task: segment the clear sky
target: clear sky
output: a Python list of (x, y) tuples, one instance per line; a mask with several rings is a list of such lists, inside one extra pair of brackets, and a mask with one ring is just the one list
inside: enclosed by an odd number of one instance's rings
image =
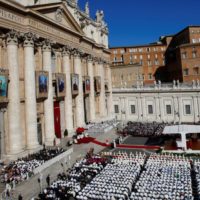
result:
[[(150, 43), (158, 40), (161, 35), (166, 35), (173, 34), (178, 32), (182, 29), (189, 25), (200, 25), (200, 0), (88, 0), (89, 1), (91, 16), (94, 18), (97, 9), (103, 9), (105, 16), (105, 20), (108, 24), (109, 30), (109, 44), (111, 47), (116, 46), (121, 46), (143, 44)], [(79, 0), (79, 4), (83, 9), (85, 3), (87, 0)]]

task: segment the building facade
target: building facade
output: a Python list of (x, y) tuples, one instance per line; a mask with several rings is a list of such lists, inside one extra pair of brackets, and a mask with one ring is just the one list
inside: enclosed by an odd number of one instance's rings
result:
[[(165, 51), (167, 46), (164, 44), (157, 42), (159, 43), (145, 45), (125, 47), (115, 47), (111, 48), (111, 52), (112, 82), (116, 87), (119, 87), (123, 79), (127, 81), (128, 81), (126, 86), (131, 87), (137, 83), (135, 82), (144, 82), (144, 84), (152, 84), (156, 79), (156, 75), (157, 71), (161, 70), (165, 64)], [(124, 68), (130, 67), (132, 66), (133, 67), (132, 71), (128, 76), (124, 74), (122, 75), (121, 69)]]
[(89, 7), (87, 3), (84, 11), (80, 11), (76, 0), (50, 0), (26, 1), (2, 0), (0, 3), (0, 64), (0, 114), (1, 158), (14, 157), (36, 150), (43, 144), (49, 145), (53, 145), (55, 138), (62, 138), (66, 129), (70, 137), (73, 132), (73, 130), (84, 125), (90, 121), (100, 121), (112, 118), (113, 116), (111, 72), (109, 64), (110, 54), (108, 47), (108, 29), (106, 24), (103, 19), (104, 15), (103, 11), (97, 11), (95, 20), (90, 18)]
[[(200, 74), (199, 70), (200, 64), (200, 26), (189, 26), (174, 35), (161, 36), (158, 42), (146, 45), (133, 46), (119, 47), (111, 47), (111, 55), (110, 59), (112, 64), (112, 82), (115, 87), (123, 87), (122, 80), (126, 80), (128, 88), (134, 86), (138, 82), (145, 84), (151, 84), (155, 81), (161, 80), (163, 82), (171, 82), (174, 80), (178, 80), (181, 82), (191, 82), (200, 79)], [(127, 75), (125, 69), (123, 73), (120, 69), (125, 68), (132, 66), (133, 68), (131, 73)]]
[(199, 72), (200, 64), (200, 26), (188, 26), (175, 35), (173, 37), (169, 43), (168, 42), (168, 47), (165, 54), (166, 60), (166, 65), (169, 77), (168, 76), (168, 81), (178, 80), (181, 82), (192, 82), (192, 80), (195, 80), (200, 79), (200, 70)]
[(118, 120), (129, 121), (147, 122), (151, 122), (155, 121), (157, 122), (180, 123), (196, 123), (200, 122), (200, 87), (199, 82), (193, 82), (193, 84), (182, 84), (175, 82), (172, 84), (157, 84), (153, 86), (147, 86), (135, 88), (113, 88), (113, 100), (115, 115)]

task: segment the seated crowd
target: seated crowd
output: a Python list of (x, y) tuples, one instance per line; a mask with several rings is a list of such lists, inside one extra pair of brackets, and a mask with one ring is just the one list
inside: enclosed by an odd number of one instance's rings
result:
[(132, 122), (128, 122), (126, 127), (122, 130), (122, 134), (126, 135), (139, 136), (158, 136), (162, 135), (163, 129), (165, 128), (166, 124), (164, 123), (159, 123), (155, 122), (151, 123)]
[(149, 199), (170, 200), (193, 200), (192, 191), (191, 168), (189, 159), (179, 156), (164, 155), (152, 154), (147, 161), (146, 165), (145, 165), (140, 177), (135, 186), (131, 195), (131, 200), (140, 200), (138, 199), (145, 200)]
[(59, 174), (57, 180), (53, 182), (50, 186), (43, 191), (43, 193), (39, 194), (39, 198), (42, 200), (57, 200), (57, 199), (61, 200), (65, 200), (70, 198), (71, 197), (76, 197), (79, 192), (104, 168), (105, 164), (106, 166), (107, 159), (102, 158), (98, 156), (92, 156), (94, 157), (85, 158), (81, 160), (76, 162), (72, 168), (65, 174), (66, 173)]
[(87, 134), (88, 133), (94, 135), (98, 134), (99, 133), (103, 133), (105, 132), (110, 128), (117, 126), (117, 124), (116, 120), (107, 120), (109, 121), (104, 121), (100, 123), (96, 123), (92, 122), (94, 123), (91, 122), (86, 125)]
[(141, 167), (144, 163), (145, 159), (145, 155), (141, 155), (137, 156), (132, 155), (128, 156), (127, 154), (122, 154), (114, 157), (108, 165), (88, 184), (83, 190), (79, 192), (76, 198), (79, 200), (93, 199), (97, 200), (101, 200), (101, 199), (105, 200), (120, 199), (128, 199), (132, 190), (132, 186), (133, 184), (136, 180), (139, 175), (141, 168)]
[(44, 162), (49, 160), (64, 152), (65, 151), (61, 148), (51, 149), (46, 149), (44, 145), (44, 148), (38, 152), (33, 154), (30, 154), (27, 156), (11, 162), (7, 165), (4, 166), (1, 171), (1, 182), (5, 183), (9, 183), (16, 184), (25, 180), (29, 179), (33, 174), (35, 169), (43, 164)]
[[(194, 199), (192, 191), (191, 164), (192, 161), (182, 156), (167, 155), (151, 154), (149, 157), (142, 153), (130, 154), (118, 152), (120, 153), (105, 153), (101, 156), (97, 155), (92, 155), (76, 162), (72, 168), (67, 173), (59, 174), (57, 180), (55, 181), (39, 195), (39, 198), (43, 200), (65, 200), (69, 199), (86, 200), (166, 200), (190, 200)], [(194, 162), (197, 175), (200, 170), (200, 162)], [(200, 180), (199, 174), (196, 179)]]
[(196, 160), (195, 162), (194, 160), (194, 169), (196, 177), (197, 188), (196, 188), (198, 196), (200, 197), (200, 160)]

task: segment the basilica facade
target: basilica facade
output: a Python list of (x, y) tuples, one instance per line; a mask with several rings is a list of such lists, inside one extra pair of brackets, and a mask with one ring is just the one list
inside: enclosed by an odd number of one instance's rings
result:
[(96, 19), (91, 19), (89, 6), (87, 2), (84, 11), (80, 10), (77, 0), (21, 0), (1, 0), (0, 5), (0, 114), (1, 158), (17, 156), (24, 152), (30, 152), (39, 148), (42, 144), (53, 145), (55, 138), (62, 138), (67, 131), (69, 137), (77, 127), (83, 126), (90, 121), (101, 121), (113, 118), (111, 74), (109, 63), (110, 57), (110, 53), (108, 49), (108, 29), (104, 19), (104, 15), (103, 11), (96, 11)]

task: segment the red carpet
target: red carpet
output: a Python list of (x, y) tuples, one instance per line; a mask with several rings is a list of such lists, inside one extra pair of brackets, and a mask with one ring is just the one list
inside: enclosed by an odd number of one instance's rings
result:
[[(160, 149), (160, 146), (153, 146), (139, 145), (132, 145), (120, 144), (115, 146), (118, 148), (126, 148), (141, 149)], [(90, 142), (92, 142), (92, 143), (102, 146), (107, 147), (112, 145), (108, 144), (95, 140), (94, 140)]]
[(142, 149), (160, 149), (160, 146), (154, 146), (140, 145), (132, 145), (121, 144), (117, 145), (117, 148), (127, 148)]
[[(78, 140), (78, 144), (83, 144), (84, 142), (84, 144), (92, 142), (93, 143), (97, 145), (99, 145), (105, 147), (110, 147), (111, 145), (112, 144), (107, 144), (99, 141), (92, 137), (86, 137), (82, 138)], [(160, 146), (154, 146), (138, 145), (131, 145), (123, 144), (119, 144), (115, 146), (118, 148), (125, 148), (140, 149), (160, 149)]]
[(86, 137), (76, 140), (78, 141), (78, 145), (79, 144), (85, 143), (83, 144), (91, 142), (96, 139), (92, 137)]
[(102, 146), (107, 147), (111, 146), (111, 144), (107, 144), (96, 140), (93, 140), (92, 143)]

